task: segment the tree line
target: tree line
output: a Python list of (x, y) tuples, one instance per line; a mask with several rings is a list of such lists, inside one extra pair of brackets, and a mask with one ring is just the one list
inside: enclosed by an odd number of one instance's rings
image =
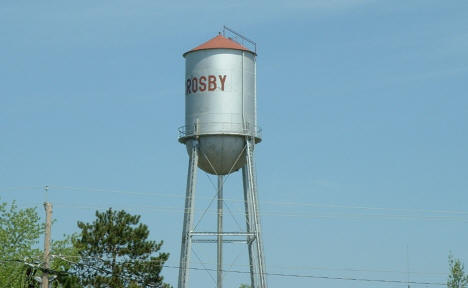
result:
[(94, 221), (90, 223), (78, 221), (79, 233), (67, 236), (58, 241), (51, 241), (51, 264), (49, 269), (44, 269), (42, 262), (42, 251), (37, 248), (40, 238), (44, 231), (44, 226), (41, 222), (36, 208), (19, 209), (14, 202), (10, 204), (3, 202), (0, 206), (0, 288), (15, 288), (26, 287), (31, 288), (40, 287), (41, 277), (46, 272), (49, 276), (49, 287), (75, 288), (88, 287), (138, 288), (143, 287), (170, 288), (169, 284), (165, 283), (161, 271), (169, 257), (168, 253), (160, 252), (163, 242), (149, 240), (149, 230), (146, 224), (140, 223), (140, 216), (130, 214), (123, 210), (117, 212), (111, 208), (103, 212), (96, 211)]
[[(41, 276), (46, 272), (49, 276), (50, 282), (49, 287), (58, 288), (108, 287), (117, 288), (140, 288), (145, 287), (168, 288), (173, 287), (163, 281), (162, 271), (165, 263), (169, 257), (169, 253), (160, 252), (164, 241), (157, 242), (149, 239), (149, 230), (146, 224), (140, 223), (140, 216), (130, 214), (123, 210), (116, 211), (111, 208), (103, 212), (96, 211), (94, 221), (89, 223), (78, 221), (77, 225), (79, 232), (75, 234), (66, 236), (62, 240), (52, 241), (50, 268), (45, 269), (42, 264), (43, 255), (41, 250), (37, 248), (41, 236), (44, 232), (44, 226), (41, 222), (36, 208), (19, 209), (15, 203), (0, 202), (0, 288), (35, 288), (40, 287)], [(464, 266), (461, 260), (449, 254), (449, 270), (447, 284), (447, 288), (468, 288), (468, 274), (464, 272)], [(244, 283), (240, 288), (250, 288)]]

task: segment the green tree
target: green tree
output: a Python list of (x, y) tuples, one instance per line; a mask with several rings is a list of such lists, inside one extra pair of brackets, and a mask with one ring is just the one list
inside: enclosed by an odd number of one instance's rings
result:
[(81, 288), (80, 280), (75, 274), (75, 263), (80, 260), (79, 252), (77, 248), (73, 246), (73, 241), (79, 237), (75, 234), (71, 235), (64, 235), (64, 239), (56, 241), (52, 241), (51, 248), (51, 254), (53, 255), (51, 263), (51, 270), (55, 272), (57, 279), (51, 283), (51, 287), (56, 288)]
[(468, 286), (468, 274), (465, 274), (464, 270), (464, 266), (460, 259), (454, 259), (453, 255), (449, 254), (449, 270), (450, 268), (449, 274), (450, 272), (449, 277), (447, 283), (447, 287), (450, 288), (467, 288)]
[(251, 288), (251, 286), (246, 284), (240, 284), (242, 285), (238, 288)]
[(125, 287), (171, 287), (163, 282), (163, 278), (160, 274), (164, 264), (169, 257), (169, 253), (158, 253), (163, 243), (147, 240), (149, 233), (148, 227), (139, 222), (141, 216), (129, 214), (123, 210), (114, 212), (111, 208), (104, 212), (96, 211), (96, 220), (91, 223), (78, 222), (78, 226), (81, 230), (81, 235), (74, 243), (81, 257), (81, 264), (76, 268), (84, 285), (90, 285), (97, 288), (104, 287), (120, 288)]
[(24, 265), (24, 262), (33, 262), (33, 259), (40, 259), (40, 250), (36, 248), (41, 234), (43, 230), (36, 208), (19, 209), (14, 201), (10, 205), (4, 201), (0, 205), (0, 287), (23, 287), (28, 280), (25, 273), (29, 271), (31, 277), (35, 271), (30, 266)]
[[(42, 251), (38, 248), (39, 240), (43, 237), (44, 225), (41, 221), (36, 208), (27, 208), (19, 209), (14, 201), (10, 204), (1, 201), (0, 206), (0, 288), (8, 288), (39, 287), (39, 283), (33, 279), (35, 276), (42, 277), (41, 267), (43, 256)], [(58, 278), (51, 282), (51, 287), (78, 288), (83, 286), (77, 286), (77, 278), (66, 272), (73, 266), (68, 262), (64, 261), (59, 258), (52, 257), (50, 263), (51, 263), (52, 277), (55, 273)], [(78, 255), (77, 250), (72, 246), (71, 236), (65, 236), (64, 240), (53, 241), (51, 247), (51, 255)]]

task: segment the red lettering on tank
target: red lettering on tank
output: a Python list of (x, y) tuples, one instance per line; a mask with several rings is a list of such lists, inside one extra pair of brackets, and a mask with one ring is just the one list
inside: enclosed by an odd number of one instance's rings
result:
[[(225, 91), (225, 87), (227, 75), (218, 75), (218, 77), (214, 75), (206, 75), (208, 76), (193, 77), (186, 80), (186, 95), (197, 93), (198, 91), (202, 92), (209, 91), (215, 91), (219, 87), (221, 91)], [(220, 81), (218, 84), (218, 79)]]
[(226, 78), (226, 75), (223, 76), (223, 78), (220, 74), (219, 77), (221, 84), (221, 90), (224, 91), (224, 86)]
[(186, 88), (186, 93), (187, 95), (191, 93), (191, 79), (187, 79)]
[(217, 88), (216, 77), (213, 75), (209, 75), (208, 78), (208, 89), (209, 91), (213, 91)]
[(196, 77), (192, 78), (192, 92), (195, 93), (197, 92), (198, 88), (198, 81)]
[(206, 80), (207, 80), (205, 76), (201, 76), (199, 79), (199, 86), (200, 84), (199, 90), (202, 92), (206, 90)]

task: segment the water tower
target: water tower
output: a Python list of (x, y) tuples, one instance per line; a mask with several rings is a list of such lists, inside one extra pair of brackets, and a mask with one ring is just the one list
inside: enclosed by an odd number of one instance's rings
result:
[[(223, 243), (237, 241), (246, 243), (249, 261), (251, 288), (267, 288), (258, 206), (256, 180), (254, 165), (254, 146), (261, 141), (260, 130), (257, 125), (256, 110), (256, 44), (252, 41), (224, 26), (223, 33), (183, 54), (186, 62), (185, 83), (185, 126), (180, 128), (179, 142), (185, 144), (189, 155), (189, 162), (179, 271), (178, 288), (188, 288), (192, 242), (203, 241), (217, 244), (217, 288), (222, 288), (223, 260)], [(217, 231), (193, 231), (193, 223), (197, 167), (209, 174), (217, 175)], [(242, 168), (246, 231), (223, 232), (223, 177)]]

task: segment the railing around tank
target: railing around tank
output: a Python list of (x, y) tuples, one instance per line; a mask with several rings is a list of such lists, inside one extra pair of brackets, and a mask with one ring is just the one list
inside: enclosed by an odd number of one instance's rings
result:
[(252, 136), (260, 140), (261, 138), (262, 131), (261, 127), (249, 125), (249, 123), (244, 124), (240, 123), (224, 122), (210, 122), (208, 123), (194, 123), (194, 125), (188, 125), (182, 126), (178, 128), (179, 135), (179, 139), (185, 139), (192, 136), (203, 135), (207, 134), (208, 135), (226, 134)]
[(235, 41), (245, 47), (248, 46), (252, 46), (250, 47), (246, 47), (256, 53), (257, 52), (256, 43), (237, 32), (226, 26), (223, 26), (223, 36)]

